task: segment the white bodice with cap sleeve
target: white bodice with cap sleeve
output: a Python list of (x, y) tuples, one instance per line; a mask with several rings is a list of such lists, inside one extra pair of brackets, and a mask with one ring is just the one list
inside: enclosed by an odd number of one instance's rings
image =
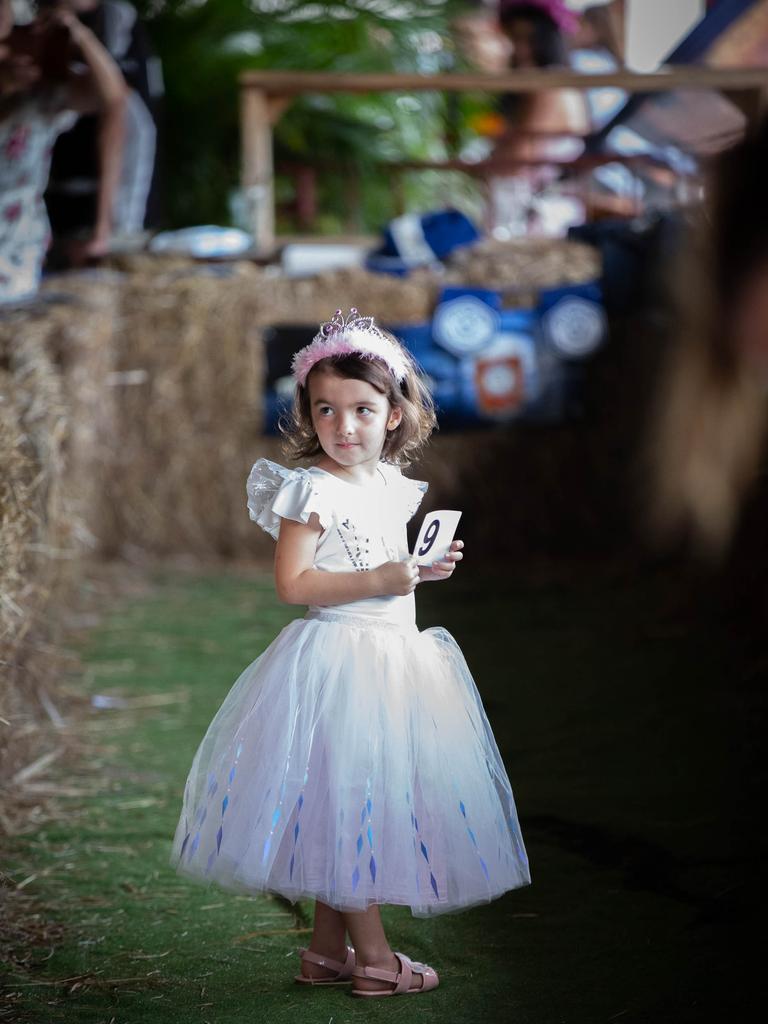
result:
[[(280, 520), (286, 517), (306, 524), (314, 511), (322, 528), (315, 555), (314, 568), (331, 572), (368, 571), (388, 561), (405, 558), (408, 554), (406, 524), (418, 509), (428, 484), (401, 475), (400, 467), (380, 462), (376, 479), (369, 485), (356, 485), (317, 467), (291, 469), (261, 458), (254, 464), (247, 482), (248, 509), (250, 517), (275, 539), (279, 536)], [(329, 607), (335, 612), (383, 619), (403, 625), (415, 623), (415, 601), (412, 595), (369, 598)], [(311, 605), (310, 610), (321, 610)]]

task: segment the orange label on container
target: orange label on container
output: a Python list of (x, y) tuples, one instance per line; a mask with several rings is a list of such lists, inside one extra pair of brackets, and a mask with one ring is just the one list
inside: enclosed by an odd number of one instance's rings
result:
[(525, 396), (523, 364), (519, 357), (510, 355), (493, 358), (478, 359), (475, 366), (475, 381), (480, 411), (492, 415), (514, 412), (522, 406)]

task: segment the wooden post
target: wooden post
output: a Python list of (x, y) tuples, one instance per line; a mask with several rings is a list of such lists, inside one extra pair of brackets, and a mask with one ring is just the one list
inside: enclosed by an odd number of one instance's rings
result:
[(261, 254), (270, 254), (275, 246), (274, 200), (274, 178), (270, 105), (266, 91), (252, 85), (244, 85), (241, 95), (242, 162), (241, 181), (246, 205), (249, 227), (253, 237), (256, 251)]

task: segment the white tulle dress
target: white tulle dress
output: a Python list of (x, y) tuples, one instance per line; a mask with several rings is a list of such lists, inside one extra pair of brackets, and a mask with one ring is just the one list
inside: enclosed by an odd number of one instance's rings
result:
[[(444, 628), (417, 629), (414, 595), (372, 598), (330, 607), (313, 607), (289, 624), (237, 680), (213, 720), (195, 756), (186, 786), (171, 859), (180, 874), (241, 892), (272, 891), (291, 899), (314, 898), (340, 910), (363, 910), (372, 904), (407, 904), (415, 917), (426, 917), (485, 903), (531, 880), (510, 784), (478, 692), (458, 645)], [(404, 477), (398, 468), (381, 462), (376, 486), (361, 488), (318, 468), (291, 470), (261, 458), (253, 467), (247, 482), (249, 516), (276, 539), (282, 517), (305, 522), (316, 511), (322, 526), (314, 566), (325, 571), (364, 571), (407, 554), (406, 524), (419, 506), (427, 484)]]

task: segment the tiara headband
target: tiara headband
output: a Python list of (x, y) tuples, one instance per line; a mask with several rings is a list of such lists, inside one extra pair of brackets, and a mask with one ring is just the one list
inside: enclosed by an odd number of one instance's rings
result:
[(332, 319), (322, 324), (312, 342), (294, 355), (292, 362), (292, 372), (297, 383), (304, 387), (309, 372), (316, 363), (325, 358), (355, 354), (367, 359), (379, 359), (385, 363), (399, 384), (406, 378), (408, 367), (407, 360), (399, 350), (379, 329), (371, 316), (360, 316), (356, 308), (352, 306), (348, 318), (343, 316), (339, 308)]

